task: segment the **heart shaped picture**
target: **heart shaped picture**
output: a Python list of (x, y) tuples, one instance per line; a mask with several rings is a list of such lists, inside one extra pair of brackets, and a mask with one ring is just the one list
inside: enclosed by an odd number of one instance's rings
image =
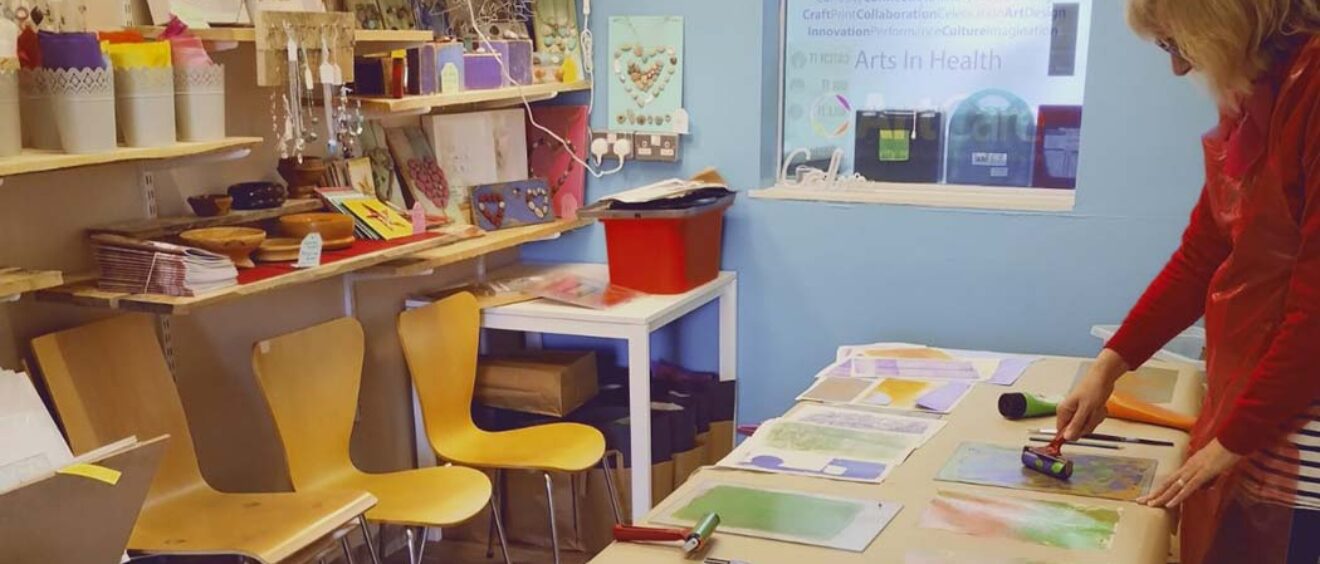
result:
[(663, 46), (645, 46), (641, 44), (630, 44), (615, 48), (613, 70), (622, 87), (639, 107), (644, 108), (657, 99), (670, 84), (679, 68), (679, 56), (676, 48)]

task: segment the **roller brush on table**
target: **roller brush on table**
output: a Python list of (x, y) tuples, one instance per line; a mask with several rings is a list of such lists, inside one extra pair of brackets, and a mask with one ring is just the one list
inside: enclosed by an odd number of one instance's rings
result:
[(1060, 480), (1068, 480), (1073, 472), (1073, 463), (1062, 456), (1061, 449), (1065, 441), (1062, 434), (1058, 434), (1049, 444), (1039, 447), (1023, 446), (1021, 460), (1025, 467), (1032, 470)]
[(690, 529), (678, 529), (656, 528), (622, 525), (615, 525), (613, 529), (614, 540), (621, 542), (682, 542), (681, 546), (685, 554), (692, 554), (704, 548), (720, 523), (720, 517), (713, 512), (705, 516)]

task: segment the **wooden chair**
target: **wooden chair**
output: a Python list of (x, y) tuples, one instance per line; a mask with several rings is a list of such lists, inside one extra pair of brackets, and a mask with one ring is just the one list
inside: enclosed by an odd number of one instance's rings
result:
[[(596, 428), (576, 423), (555, 423), (502, 432), (488, 432), (476, 426), (471, 416), (476, 374), (480, 328), (480, 312), (477, 300), (471, 293), (461, 291), (427, 306), (403, 312), (398, 319), (398, 331), (418, 397), (428, 438), (438, 457), (455, 463), (498, 470), (512, 469), (541, 471), (545, 479), (551, 530), (556, 564), (560, 557), (550, 472), (583, 472), (599, 463), (604, 470), (615, 522), (620, 522), (621, 517), (613, 480), (604, 458), (605, 438)], [(507, 558), (507, 547), (501, 530), (500, 541)]]
[(313, 493), (226, 494), (217, 491), (207, 484), (200, 471), (186, 417), (169, 369), (157, 341), (153, 319), (144, 315), (125, 315), (33, 339), (33, 350), (75, 453), (85, 452), (127, 436), (151, 437), (166, 434), (172, 436), (128, 544), (131, 550), (174, 555), (231, 554), (265, 563), (277, 563), (356, 519), (366, 535), (363, 514), (376, 503), (374, 497), (360, 490)]
[(251, 358), (287, 454), (288, 467), (295, 489), (301, 492), (370, 491), (380, 502), (365, 514), (368, 521), (422, 528), (420, 546), (409, 553), (414, 562), (420, 562), (425, 548), (425, 528), (459, 525), (484, 510), (491, 499), (491, 482), (485, 474), (470, 468), (454, 466), (426, 468), (386, 473), (365, 473), (357, 469), (350, 458), (350, 441), (357, 408), (365, 350), (363, 329), (355, 318), (341, 318), (256, 344)]

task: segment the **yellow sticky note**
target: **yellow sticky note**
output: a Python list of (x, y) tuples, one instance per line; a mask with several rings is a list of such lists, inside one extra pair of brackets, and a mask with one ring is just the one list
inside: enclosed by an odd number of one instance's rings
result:
[(74, 464), (57, 471), (58, 474), (78, 476), (99, 481), (113, 486), (117, 484), (122, 474), (120, 471), (93, 464)]

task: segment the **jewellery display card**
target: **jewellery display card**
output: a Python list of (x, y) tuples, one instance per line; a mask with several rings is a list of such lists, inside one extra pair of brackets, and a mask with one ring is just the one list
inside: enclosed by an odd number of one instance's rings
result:
[(940, 481), (958, 482), (1126, 501), (1132, 501), (1148, 492), (1153, 482), (1158, 464), (1156, 460), (1124, 457), (1074, 454), (1066, 455), (1074, 463), (1074, 472), (1069, 480), (1059, 480), (1025, 468), (1021, 462), (1021, 448), (983, 443), (963, 442), (935, 478)]
[(686, 112), (682, 112), (684, 21), (680, 16), (616, 16), (609, 19), (609, 42), (610, 70), (613, 77), (609, 90), (609, 129), (653, 133), (686, 133)]
[(543, 223), (553, 221), (555, 217), (550, 201), (550, 194), (546, 182), (540, 179), (533, 179), (473, 187), (470, 198), (473, 224), (486, 231)]
[(463, 211), (463, 198), (460, 190), (455, 190), (436, 161), (434, 152), (424, 132), (417, 126), (387, 129), (387, 141), (404, 184), (412, 196), (412, 200), (421, 204), (427, 216), (428, 224), (452, 225), (469, 223)]
[(585, 170), (575, 157), (586, 160), (588, 117), (587, 106), (551, 106), (535, 105), (531, 114), (534, 121), (568, 143), (563, 143), (529, 123), (526, 129), (529, 152), (529, 164), (532, 177), (544, 179), (548, 184), (556, 217), (567, 219), (576, 218), (577, 210), (584, 204)]
[(577, 4), (576, 0), (539, 0), (533, 4), (533, 25), (535, 32), (537, 65), (552, 68), (552, 76), (557, 73), (566, 83), (581, 76), (582, 62)]
[(706, 479), (665, 501), (656, 511), (658, 523), (679, 526), (692, 526), (710, 512), (720, 515), (719, 532), (857, 552), (863, 552), (903, 507), (899, 503), (862, 500), (785, 490), (766, 489)]
[(920, 526), (927, 529), (935, 529), (982, 537), (1005, 538), (1059, 548), (1078, 550), (1108, 550), (1115, 534), (1120, 517), (1119, 509), (1075, 505), (1070, 503), (1020, 498), (976, 495), (953, 491), (940, 491), (922, 516)]

